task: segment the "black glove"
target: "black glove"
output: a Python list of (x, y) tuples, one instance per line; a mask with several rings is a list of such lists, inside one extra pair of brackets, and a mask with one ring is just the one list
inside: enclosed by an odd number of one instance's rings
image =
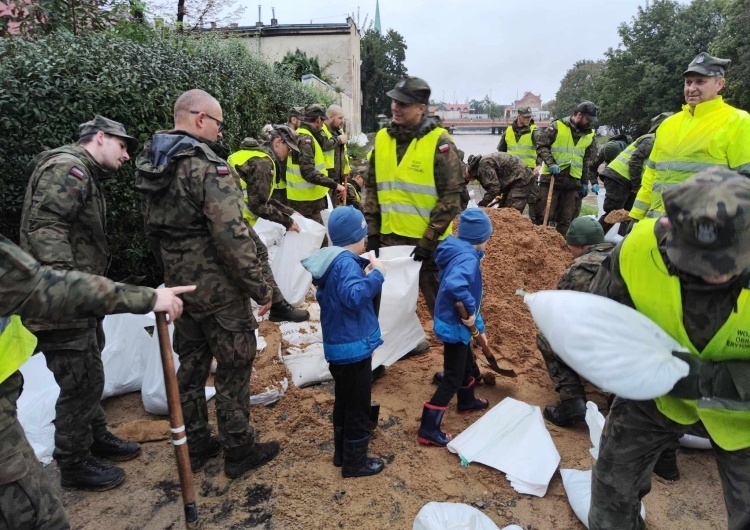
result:
[(380, 240), (378, 235), (371, 235), (367, 237), (366, 252), (373, 251), (376, 257), (379, 257)]
[(415, 246), (415, 248), (411, 255), (415, 261), (420, 262), (431, 259), (432, 252), (419, 246)]
[(701, 365), (705, 363), (698, 357), (687, 352), (680, 352), (672, 351), (673, 355), (689, 364), (690, 368), (687, 376), (679, 380), (668, 394), (673, 397), (681, 399), (699, 399), (703, 397), (700, 390), (700, 379)]

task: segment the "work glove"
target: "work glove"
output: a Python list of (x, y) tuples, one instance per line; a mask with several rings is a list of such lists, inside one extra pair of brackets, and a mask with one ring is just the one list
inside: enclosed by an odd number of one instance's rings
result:
[(431, 259), (432, 252), (419, 246), (415, 246), (415, 248), (411, 255), (415, 261), (420, 262)]
[(366, 252), (373, 251), (376, 257), (379, 257), (380, 240), (378, 235), (371, 235), (367, 237)]
[(555, 164), (549, 167), (550, 174), (556, 175), (560, 174), (560, 169), (559, 165)]
[(687, 376), (679, 380), (668, 394), (673, 397), (683, 399), (699, 399), (703, 397), (700, 390), (700, 380), (701, 368), (706, 363), (696, 356), (686, 352), (673, 351), (671, 354), (689, 364), (689, 372)]
[(591, 190), (594, 194), (598, 195), (599, 190), (599, 186), (598, 184), (594, 184), (591, 188)]
[(584, 184), (584, 185), (581, 186), (581, 197), (586, 197), (588, 194), (588, 186)]

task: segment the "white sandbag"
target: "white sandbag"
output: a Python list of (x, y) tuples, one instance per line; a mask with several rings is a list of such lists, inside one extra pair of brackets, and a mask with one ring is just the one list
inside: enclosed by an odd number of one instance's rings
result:
[(379, 315), (379, 322), (384, 343), (375, 350), (371, 366), (375, 368), (381, 365), (389, 366), (405, 355), (425, 339), (425, 333), (416, 312), (419, 288), (419, 274), (421, 263), (414, 261), (410, 255), (415, 248), (412, 246), (394, 246), (381, 248), (378, 259), (383, 262), (387, 270), (382, 290)]
[(590, 401), (586, 403), (587, 412), (586, 410), (585, 420), (589, 428), (589, 434), (592, 446), (589, 450), (595, 461), (598, 457), (600, 440), (605, 422), (604, 416), (600, 413), (596, 404)]
[(38, 460), (46, 465), (51, 462), (54, 449), (54, 438), (55, 428), (53, 422), (56, 416), (55, 407), (60, 391), (53, 374), (47, 367), (45, 358), (43, 353), (37, 353), (30, 358), (20, 369), (24, 379), (23, 391), (17, 403), (17, 417)]
[(286, 232), (286, 228), (282, 225), (262, 218), (258, 218), (257, 223), (252, 227), (261, 240), (269, 250), (274, 247), (279, 247)]
[(271, 265), (272, 272), (279, 287), (286, 300), (293, 305), (298, 305), (304, 302), (305, 296), (312, 282), (312, 275), (300, 264), (301, 260), (315, 253), (320, 247), (326, 233), (325, 228), (314, 221), (294, 214), (293, 218), (300, 227), (301, 233), (287, 231), (283, 238), (278, 251)]
[(286, 322), (279, 325), (279, 329), (283, 340), (287, 341), (291, 346), (302, 347), (312, 344), (323, 342), (321, 326), (320, 322), (307, 321), (303, 322)]
[(105, 382), (102, 399), (117, 395), (140, 390), (145, 372), (146, 353), (150, 350), (151, 335), (144, 328), (155, 325), (153, 315), (125, 314), (109, 315), (103, 319), (103, 327), (105, 338), (105, 346), (102, 352), (102, 359), (105, 378)]
[(263, 392), (251, 396), (249, 400), (251, 406), (268, 406), (280, 400), (288, 389), (288, 379), (285, 377), (277, 386), (267, 387)]
[(560, 456), (545, 425), (540, 408), (511, 398), (505, 398), (449, 443), (447, 447), (450, 451), (459, 455), (463, 464), (475, 461), (504, 472), (511, 485), (517, 492), (543, 497), (546, 493), (549, 482), (559, 463)]
[(605, 235), (605, 242), (615, 243), (616, 244), (620, 242), (624, 237), (619, 234), (620, 223), (617, 223), (611, 227), (609, 231)]
[(693, 449), (704, 450), (712, 450), (713, 448), (709, 439), (702, 437), (694, 435), (688, 434), (684, 434), (679, 440), (680, 446), (687, 448)]
[(300, 388), (332, 380), (332, 376), (329, 370), (328, 365), (325, 359), (322, 343), (315, 343), (302, 350), (298, 348), (289, 348), (283, 358), (285, 364), (291, 375), (293, 383)]
[[(689, 369), (688, 364), (672, 355), (671, 351), (687, 351), (651, 320), (637, 311), (607, 298), (587, 293), (556, 290), (526, 294), (524, 298), (538, 327), (547, 339), (556, 355), (580, 375), (602, 389), (627, 399), (646, 400), (663, 395), (670, 391), (678, 380), (688, 375)], [(586, 315), (585, 322), (581, 320), (581, 315)]]
[[(570, 504), (575, 514), (584, 525), (589, 529), (588, 518), (590, 509), (591, 497), (592, 471), (582, 471), (570, 469), (561, 469), (560, 472), (562, 477), (564, 488)], [(641, 502), (640, 516), (645, 520), (646, 513), (644, 504)]]
[(464, 503), (429, 502), (420, 509), (414, 521), (412, 530), (499, 530), (498, 526), (487, 516), (477, 509)]

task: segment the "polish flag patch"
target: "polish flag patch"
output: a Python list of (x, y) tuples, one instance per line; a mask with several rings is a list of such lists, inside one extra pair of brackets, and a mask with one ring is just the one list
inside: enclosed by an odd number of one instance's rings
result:
[(218, 174), (221, 175), (227, 175), (230, 173), (229, 168), (225, 165), (218, 165), (216, 168)]
[(83, 171), (79, 168), (74, 166), (70, 169), (69, 173), (79, 179), (83, 179), (84, 175), (85, 175)]
[(450, 150), (450, 145), (448, 144), (443, 144), (438, 147), (439, 152), (444, 153)]

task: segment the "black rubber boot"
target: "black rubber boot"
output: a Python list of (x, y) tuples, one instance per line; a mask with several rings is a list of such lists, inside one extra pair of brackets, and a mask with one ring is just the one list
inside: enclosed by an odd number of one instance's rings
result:
[(246, 472), (261, 466), (273, 459), (279, 453), (280, 447), (279, 442), (274, 441), (270, 442), (260, 443), (257, 442), (249, 446), (231, 449), (225, 451), (225, 460), (224, 471), (226, 476), (230, 478), (237, 478), (241, 476)]
[(432, 380), (433, 384), (439, 385), (443, 380), (444, 378), (444, 373), (445, 372), (441, 371), (435, 373)]
[(488, 400), (481, 398), (476, 398), (474, 393), (475, 379), (472, 377), (468, 385), (460, 388), (457, 392), (457, 411), (460, 413), (467, 413), (488, 408), (489, 404)]
[(292, 306), (285, 300), (273, 304), (270, 310), (269, 317), (270, 321), (277, 322), (282, 322), (286, 321), (293, 322), (301, 322), (306, 321), (310, 318), (309, 311), (297, 309)]
[(109, 490), (121, 484), (126, 476), (124, 470), (116, 466), (109, 465), (99, 461), (92, 456), (89, 456), (78, 464), (67, 466), (61, 466), (61, 487), (68, 489), (76, 489), (96, 492)]
[(421, 342), (406, 354), (405, 354), (404, 358), (408, 358), (418, 356), (425, 354), (430, 351), (430, 344), (426, 341), (421, 341)]
[(669, 481), (678, 481), (680, 478), (680, 473), (677, 464), (677, 460), (676, 456), (677, 452), (674, 448), (663, 450), (656, 463), (653, 472), (662, 478)]
[(425, 401), (422, 414), (420, 427), (418, 431), (418, 443), (425, 445), (433, 445), (441, 447), (445, 447), (452, 438), (452, 436), (443, 432), (440, 427), (445, 411), (447, 407), (440, 407)]
[(585, 420), (586, 408), (586, 403), (584, 397), (579, 397), (563, 401), (559, 406), (546, 406), (543, 413), (545, 419), (558, 426), (563, 427), (571, 426)]
[(381, 472), (384, 468), (384, 463), (381, 459), (368, 457), (367, 453), (370, 437), (369, 435), (361, 439), (353, 441), (347, 440), (344, 441), (344, 446), (342, 476), (346, 478), (353, 477), (361, 477), (373, 475)]
[(381, 365), (372, 370), (372, 380), (371, 378), (372, 383), (376, 382), (376, 381), (384, 376), (386, 370), (384, 365)]
[(138, 443), (122, 439), (107, 431), (106, 431), (98, 436), (94, 435), (94, 440), (90, 448), (91, 454), (98, 458), (104, 458), (115, 461), (122, 462), (134, 459), (141, 454), (141, 449)]
[(342, 467), (344, 460), (344, 427), (334, 426), (334, 448), (333, 465), (336, 467)]
[(217, 437), (210, 437), (207, 445), (204, 449), (194, 452), (189, 450), (189, 455), (191, 468), (194, 473), (201, 469), (207, 462), (211, 458), (218, 456), (221, 450), (221, 446)]

